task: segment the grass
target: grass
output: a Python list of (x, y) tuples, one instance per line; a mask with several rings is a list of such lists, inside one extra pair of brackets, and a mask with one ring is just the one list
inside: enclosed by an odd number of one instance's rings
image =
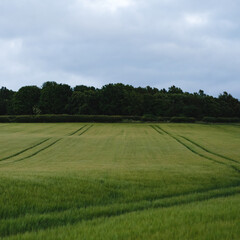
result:
[(7, 239), (230, 239), (240, 239), (240, 125), (168, 124), (89, 124), (68, 123), (46, 124), (0, 124), (0, 239)]

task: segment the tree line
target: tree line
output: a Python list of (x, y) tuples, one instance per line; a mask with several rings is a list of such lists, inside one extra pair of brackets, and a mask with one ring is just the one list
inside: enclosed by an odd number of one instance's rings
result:
[(201, 118), (205, 116), (214, 117), (240, 117), (240, 101), (225, 91), (217, 97), (215, 97), (205, 94), (203, 89), (196, 93), (185, 92), (180, 88), (172, 86), (167, 89), (169, 90), (153, 88), (149, 86), (145, 87), (134, 87), (130, 85), (125, 85), (120, 83), (114, 84), (108, 84), (99, 89), (98, 88), (79, 85), (72, 88), (66, 84), (59, 84), (55, 82), (45, 82), (41, 88), (34, 86), (25, 86), (16, 91), (12, 91), (3, 86), (0, 90), (0, 115), (35, 115), (44, 114), (99, 115), (113, 115), (140, 116), (149, 115), (167, 117), (188, 117)]

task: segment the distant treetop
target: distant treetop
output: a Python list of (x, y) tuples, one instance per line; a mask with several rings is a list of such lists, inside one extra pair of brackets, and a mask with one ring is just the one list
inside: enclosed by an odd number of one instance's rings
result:
[(171, 117), (191, 117), (200, 118), (205, 116), (212, 117), (240, 117), (240, 103), (238, 99), (234, 98), (231, 94), (224, 92), (217, 97), (206, 95), (203, 90), (193, 93), (185, 92), (180, 88), (173, 85), (166, 90), (165, 88), (161, 89), (153, 88), (149, 86), (145, 87), (134, 87), (130, 85), (125, 85), (121, 83), (104, 85), (101, 89), (82, 85), (78, 85), (73, 88), (66, 84), (60, 84), (48, 81), (43, 84), (41, 88), (34, 86), (24, 86), (15, 92), (4, 87), (0, 88), (0, 115), (17, 115), (40, 114), (75, 114), (98, 115), (122, 115), (141, 116), (150, 114), (154, 116)]

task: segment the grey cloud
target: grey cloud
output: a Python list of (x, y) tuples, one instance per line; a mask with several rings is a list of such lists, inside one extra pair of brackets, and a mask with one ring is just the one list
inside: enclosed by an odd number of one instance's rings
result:
[(57, 0), (48, 1), (24, 0), (1, 0), (0, 5), (0, 84), (11, 88), (16, 89), (23, 85), (35, 84), (40, 86), (43, 82), (48, 80), (68, 83), (73, 86), (77, 84), (93, 85), (99, 87), (110, 82), (121, 82), (138, 86), (144, 86), (149, 85), (161, 88), (166, 88), (174, 84), (188, 91), (196, 91), (203, 89), (210, 94), (216, 95), (225, 90), (240, 98), (239, 69), (240, 59), (239, 12), (240, 8), (236, 1), (210, 1), (170, 0), (166, 1), (152, 0), (147, 1), (139, 0)]

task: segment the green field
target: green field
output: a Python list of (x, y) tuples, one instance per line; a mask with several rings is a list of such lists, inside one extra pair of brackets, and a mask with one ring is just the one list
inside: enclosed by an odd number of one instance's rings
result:
[(143, 239), (161, 239), (166, 240), (177, 239), (240, 240), (240, 125), (174, 124), (108, 124), (76, 123), (22, 124), (13, 123), (0, 125), (0, 239), (40, 239), (45, 240), (52, 239), (105, 239)]

